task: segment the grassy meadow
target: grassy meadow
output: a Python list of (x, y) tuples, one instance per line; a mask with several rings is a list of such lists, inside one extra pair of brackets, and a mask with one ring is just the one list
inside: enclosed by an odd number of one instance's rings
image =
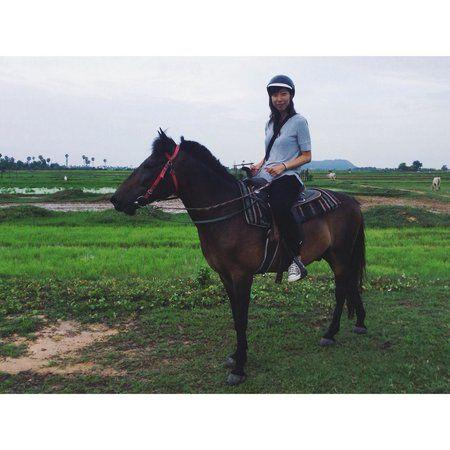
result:
[[(117, 187), (131, 172), (131, 170), (108, 170), (71, 169), (67, 170), (44, 170), (12, 171), (6, 172), (0, 176), (0, 187), (9, 188), (63, 188), (68, 189), (99, 188), (108, 187), (113, 188)], [(66, 175), (68, 181), (63, 181)]]
[[(13, 171), (2, 174), (0, 178), (0, 202), (30, 202), (34, 203), (48, 201), (56, 202), (71, 201), (106, 201), (110, 195), (92, 192), (82, 192), (87, 189), (115, 189), (132, 171), (130, 170), (37, 170), (35, 171)], [(346, 192), (352, 195), (362, 195), (396, 197), (420, 199), (436, 199), (442, 201), (450, 201), (450, 175), (446, 172), (420, 173), (383, 171), (354, 171), (350, 173), (346, 171), (337, 171), (337, 181), (328, 180), (326, 172), (313, 172), (313, 180), (306, 184), (312, 187), (330, 188)], [(24, 189), (59, 189), (64, 191), (46, 195), (24, 192), (16, 193), (9, 191), (15, 188)], [(431, 192), (431, 183), (434, 176), (440, 176), (442, 180), (441, 190), (437, 192)], [(64, 181), (64, 175), (69, 179)]]
[[(308, 278), (298, 283), (275, 285), (273, 275), (255, 276), (249, 319), (249, 356), (246, 383), (234, 388), (226, 387), (224, 361), (235, 345), (235, 335), (227, 298), (217, 275), (208, 268), (200, 250), (196, 228), (186, 223), (187, 216), (142, 210), (132, 218), (112, 211), (92, 212), (55, 212), (32, 206), (0, 208), (0, 358), (19, 358), (27, 354), (26, 342), (32, 342), (42, 330), (60, 320), (71, 320), (85, 325), (102, 323), (119, 330), (116, 334), (63, 357), (55, 357), (47, 366), (60, 368), (89, 363), (90, 371), (79, 373), (59, 371), (46, 373), (29, 371), (12, 374), (0, 371), (0, 393), (107, 393), (227, 393), (445, 393), (449, 391), (448, 378), (449, 356), (448, 347), (449, 215), (432, 213), (422, 208), (380, 205), (366, 211), (367, 274), (363, 296), (367, 313), (368, 334), (360, 337), (350, 332), (354, 322), (343, 317), (335, 348), (320, 348), (317, 343), (329, 324), (334, 303), (332, 274), (325, 262), (311, 264)], [(328, 181), (324, 174), (314, 174), (312, 185), (335, 188), (359, 195), (411, 198), (430, 198), (445, 203), (449, 201), (449, 179), (445, 173), (440, 193), (430, 193), (431, 174), (340, 173), (336, 182)], [(82, 188), (115, 187), (127, 175), (124, 171), (68, 171), (67, 195), (43, 194), (45, 201), (71, 201), (78, 195), (77, 201), (86, 201)], [(39, 173), (4, 174), (0, 188), (11, 175), (10, 187), (59, 187), (63, 172), (43, 171)], [(5, 204), (26, 194), (0, 198)]]

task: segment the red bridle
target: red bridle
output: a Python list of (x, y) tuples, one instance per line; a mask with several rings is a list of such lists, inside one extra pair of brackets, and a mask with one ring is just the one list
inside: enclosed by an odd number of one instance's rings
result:
[(147, 200), (151, 196), (153, 192), (161, 181), (165, 176), (167, 171), (171, 174), (172, 178), (175, 188), (175, 195), (178, 190), (178, 182), (175, 174), (173, 168), (172, 162), (176, 157), (180, 150), (180, 146), (176, 145), (174, 152), (171, 156), (166, 152), (165, 155), (168, 159), (166, 163), (158, 176), (154, 181), (150, 188), (147, 190), (145, 194), (137, 198), (136, 203), (141, 206), (145, 206), (145, 202), (141, 204), (141, 199)]

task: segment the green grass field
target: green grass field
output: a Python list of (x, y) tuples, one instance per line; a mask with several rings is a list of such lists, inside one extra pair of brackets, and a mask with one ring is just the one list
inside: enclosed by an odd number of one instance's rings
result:
[[(131, 172), (131, 170), (34, 170), (32, 171), (11, 171), (0, 175), (0, 187), (9, 188), (56, 188), (54, 187), (69, 189), (96, 188), (110, 187), (115, 189)], [(64, 176), (67, 176), (68, 180), (64, 182)]]
[[(132, 172), (123, 170), (38, 170), (36, 171), (21, 171), (4, 173), (0, 180), (0, 203), (23, 201), (39, 202), (46, 201), (56, 201), (104, 200), (109, 196), (90, 193), (81, 193), (81, 189), (115, 188)], [(337, 171), (337, 181), (332, 181), (327, 179), (325, 172), (313, 172), (313, 179), (307, 186), (330, 188), (343, 191), (353, 195), (361, 195), (433, 199), (445, 202), (450, 201), (450, 175), (446, 172), (421, 173), (370, 171), (348, 173)], [(66, 194), (54, 195), (50, 194), (46, 195), (2, 193), (1, 189), (12, 189), (14, 188), (57, 188), (67, 190)], [(431, 184), (433, 177), (438, 175), (442, 177), (441, 191), (437, 192), (431, 192)], [(64, 180), (64, 176), (68, 177), (67, 183)]]
[(273, 283), (273, 276), (256, 276), (250, 309), (248, 379), (243, 385), (230, 390), (224, 383), (227, 372), (223, 365), (224, 358), (234, 348), (235, 336), (227, 299), (216, 274), (209, 270), (202, 256), (195, 227), (181, 223), (187, 216), (175, 216), (172, 222), (163, 222), (166, 214), (158, 212), (130, 217), (113, 212), (58, 213), (31, 207), (12, 208), (0, 211), (0, 357), (19, 357), (27, 352), (24, 345), (15, 341), (14, 336), (21, 335), (32, 339), (39, 330), (59, 319), (90, 323), (102, 322), (119, 328), (120, 332), (104, 341), (96, 343), (67, 358), (49, 362), (56, 365), (91, 363), (97, 370), (87, 374), (0, 373), (0, 392), (398, 392), (448, 392), (448, 284), (449, 216), (433, 214), (419, 209), (380, 206), (366, 212), (368, 270), (364, 294), (369, 332), (367, 336), (355, 336), (350, 331), (353, 324), (343, 317), (335, 348), (319, 348), (318, 342), (329, 323), (333, 305), (333, 284), (330, 270), (324, 262), (312, 264), (308, 279), (293, 285)]
[[(0, 276), (53, 277), (64, 279), (79, 277), (94, 279), (99, 277), (142, 276), (158, 280), (175, 271), (183, 276), (206, 267), (199, 245), (196, 228), (177, 223), (167, 224), (153, 219), (155, 223), (145, 224), (145, 214), (135, 220), (131, 230), (129, 224), (79, 223), (85, 217), (95, 218), (108, 217), (114, 212), (99, 213), (53, 213), (51, 217), (20, 220), (0, 224), (0, 237), (3, 257), (0, 263)], [(369, 273), (374, 275), (399, 274), (406, 270), (412, 275), (431, 277), (435, 275), (444, 276), (446, 272), (445, 257), (448, 241), (448, 234), (446, 228), (434, 227), (425, 233), (420, 226), (398, 229), (367, 229), (367, 237)], [(321, 273), (327, 270), (326, 263), (319, 263), (316, 270)], [(402, 266), (398, 266), (399, 258), (404, 260)], [(376, 209), (372, 214), (379, 216)], [(449, 224), (448, 218), (442, 225)], [(435, 220), (443, 220), (440, 215)], [(432, 260), (427, 256), (433, 254)]]

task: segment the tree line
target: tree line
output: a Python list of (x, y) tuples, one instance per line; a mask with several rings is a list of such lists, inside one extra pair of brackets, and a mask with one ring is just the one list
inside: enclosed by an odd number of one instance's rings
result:
[[(65, 165), (62, 165), (56, 162), (52, 162), (50, 158), (46, 158), (42, 155), (34, 156), (27, 156), (26, 161), (17, 160), (13, 157), (0, 154), (0, 170), (40, 170), (47, 169), (90, 168), (94, 168), (95, 157), (90, 157), (86, 155), (82, 155), (82, 164), (69, 167), (69, 154), (65, 153)], [(414, 160), (410, 166), (403, 162), (399, 164), (398, 168), (394, 169), (383, 169), (386, 170), (396, 170), (404, 172), (408, 171), (413, 172), (417, 172), (422, 169), (423, 165), (419, 160)], [(357, 171), (364, 170), (383, 170), (375, 167), (360, 167), (351, 169)], [(307, 168), (304, 174), (305, 181), (310, 181), (311, 176), (310, 172)], [(232, 167), (234, 169), (229, 169), (235, 176), (237, 173), (237, 167), (243, 164)], [(103, 167), (107, 167), (107, 159), (102, 159)], [(440, 170), (443, 171), (447, 171), (447, 165), (443, 165)]]
[[(423, 165), (420, 161), (416, 160), (412, 162), (411, 166), (409, 166), (404, 162), (400, 163), (397, 169), (397, 170), (402, 171), (407, 171), (418, 172), (423, 166)], [(442, 171), (446, 171), (448, 170), (447, 165), (443, 165), (440, 170)]]
[[(69, 154), (65, 153), (65, 165), (62, 165), (56, 162), (52, 162), (50, 157), (45, 158), (43, 155), (33, 156), (27, 156), (26, 161), (18, 160), (14, 158), (0, 153), (0, 170), (32, 170), (55, 169), (69, 169)], [(75, 166), (72, 168), (91, 168), (94, 166), (95, 158), (84, 155), (82, 157), (83, 164), (79, 166)], [(103, 167), (106, 167), (107, 159), (102, 159)]]

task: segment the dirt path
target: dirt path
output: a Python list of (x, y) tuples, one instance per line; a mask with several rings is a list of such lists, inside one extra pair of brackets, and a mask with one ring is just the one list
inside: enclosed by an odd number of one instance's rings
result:
[(78, 202), (68, 202), (66, 203), (8, 203), (0, 204), (0, 208), (3, 208), (15, 206), (34, 206), (54, 211), (61, 211), (65, 212), (72, 211), (101, 211), (109, 209), (113, 209), (111, 203), (103, 202), (84, 203)]
[(416, 199), (409, 199), (385, 197), (373, 196), (374, 197), (366, 196), (355, 197), (361, 204), (363, 211), (375, 206), (384, 205), (407, 206), (421, 208), (434, 212), (439, 213), (450, 213), (450, 203), (446, 203), (429, 199), (418, 200)]
[[(440, 213), (450, 213), (450, 203), (448, 203), (427, 199), (420, 200), (416, 199), (409, 199), (373, 196), (360, 196), (356, 197), (361, 204), (364, 211), (372, 207), (382, 205), (386, 205), (409, 206), (413, 207), (424, 208), (430, 211)], [(112, 205), (108, 202), (78, 203), (71, 203), (47, 203), (19, 204), (15, 203), (1, 204), (0, 207), (4, 207), (26, 205), (32, 205), (55, 211), (100, 211), (112, 209)], [(186, 212), (180, 199), (175, 200), (154, 202), (154, 206), (162, 208), (165, 212), (179, 213)]]
[(94, 363), (85, 363), (59, 366), (53, 364), (49, 366), (49, 363), (59, 358), (71, 356), (77, 351), (95, 342), (118, 333), (117, 329), (109, 328), (104, 325), (98, 324), (83, 327), (78, 323), (71, 321), (58, 321), (57, 323), (43, 329), (36, 333), (37, 338), (33, 342), (20, 337), (11, 342), (17, 344), (27, 344), (27, 351), (24, 356), (16, 358), (6, 358), (0, 359), (0, 372), (6, 372), (12, 374), (16, 374), (25, 371), (31, 371), (39, 373), (58, 373), (63, 374), (67, 373), (94, 372)]
[[(65, 203), (8, 203), (0, 204), (0, 208), (5, 208), (15, 206), (34, 206), (44, 208), (49, 210), (66, 212), (73, 211), (102, 211), (114, 208), (110, 202), (67, 202)], [(180, 199), (175, 199), (177, 200), (155, 202), (153, 205), (159, 207), (168, 212), (178, 213), (185, 212), (184, 207)]]

